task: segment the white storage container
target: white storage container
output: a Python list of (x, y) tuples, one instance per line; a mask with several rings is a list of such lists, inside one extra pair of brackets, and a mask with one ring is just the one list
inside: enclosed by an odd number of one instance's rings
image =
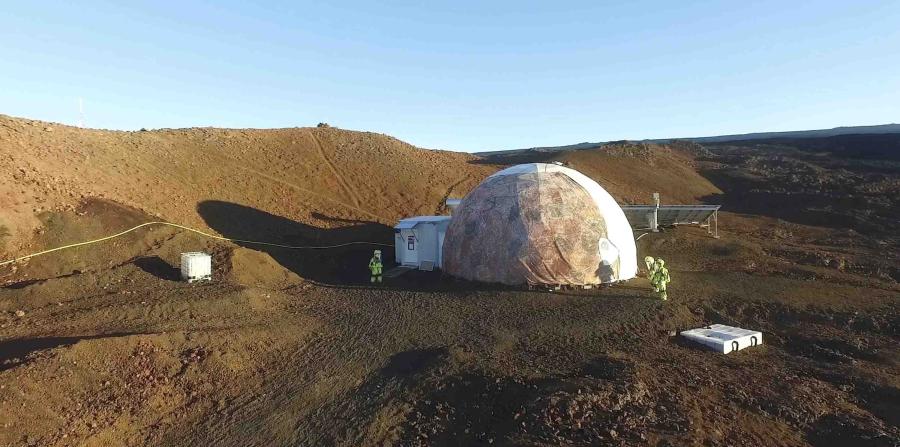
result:
[(418, 216), (400, 220), (394, 228), (395, 234), (395, 260), (399, 265), (412, 267), (429, 271), (435, 268), (442, 269), (442, 253), (445, 234), (452, 216)]
[(725, 354), (740, 350), (745, 348), (762, 344), (762, 333), (760, 332), (719, 324), (714, 324), (704, 328), (693, 329), (681, 332), (681, 336), (698, 343), (718, 352)]
[(191, 282), (202, 280), (207, 280), (211, 279), (211, 255), (201, 252), (189, 252), (181, 254), (181, 275), (182, 279)]

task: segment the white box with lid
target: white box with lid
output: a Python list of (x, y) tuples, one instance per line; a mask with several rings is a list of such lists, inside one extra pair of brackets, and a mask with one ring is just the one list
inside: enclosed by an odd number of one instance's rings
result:
[(181, 254), (181, 275), (182, 279), (191, 282), (202, 280), (211, 280), (211, 255), (201, 252), (189, 252)]
[(720, 324), (714, 324), (703, 328), (693, 329), (680, 332), (681, 336), (698, 343), (718, 352), (725, 354), (740, 350), (745, 348), (762, 344), (762, 333), (758, 331), (754, 331)]

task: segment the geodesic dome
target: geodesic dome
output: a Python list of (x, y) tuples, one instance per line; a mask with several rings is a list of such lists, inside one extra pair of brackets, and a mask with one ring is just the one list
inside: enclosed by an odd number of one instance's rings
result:
[(533, 284), (594, 285), (633, 278), (637, 272), (636, 248), (632, 230), (622, 210), (611, 196), (597, 183), (576, 170), (553, 164), (534, 163), (512, 166), (488, 177), (465, 197), (454, 211), (443, 245), (443, 269), (446, 273), (463, 279), (512, 285)]

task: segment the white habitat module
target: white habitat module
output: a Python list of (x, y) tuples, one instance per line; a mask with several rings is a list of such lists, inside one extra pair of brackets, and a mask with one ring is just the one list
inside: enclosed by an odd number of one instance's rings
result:
[(202, 280), (207, 280), (211, 279), (211, 255), (201, 252), (188, 252), (181, 254), (181, 275), (182, 279), (191, 282)]
[(737, 351), (745, 348), (762, 344), (762, 332), (719, 324), (714, 324), (704, 328), (700, 328), (683, 331), (679, 334), (684, 337), (690, 340), (703, 345), (717, 352), (725, 354)]
[(423, 270), (431, 271), (435, 268), (442, 268), (443, 245), (446, 231), (451, 220), (451, 216), (418, 216), (402, 219), (394, 226), (395, 236), (395, 259), (398, 264)]

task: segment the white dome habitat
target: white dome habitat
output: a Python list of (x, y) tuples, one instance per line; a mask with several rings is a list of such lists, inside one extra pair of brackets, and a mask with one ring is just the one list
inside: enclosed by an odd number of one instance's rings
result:
[(443, 246), (443, 268), (446, 273), (463, 279), (512, 285), (533, 284), (589, 285), (613, 282), (633, 278), (637, 272), (636, 248), (632, 230), (622, 210), (616, 202), (599, 184), (576, 170), (553, 164), (534, 163), (513, 166), (491, 175), (468, 194), (454, 211)]

